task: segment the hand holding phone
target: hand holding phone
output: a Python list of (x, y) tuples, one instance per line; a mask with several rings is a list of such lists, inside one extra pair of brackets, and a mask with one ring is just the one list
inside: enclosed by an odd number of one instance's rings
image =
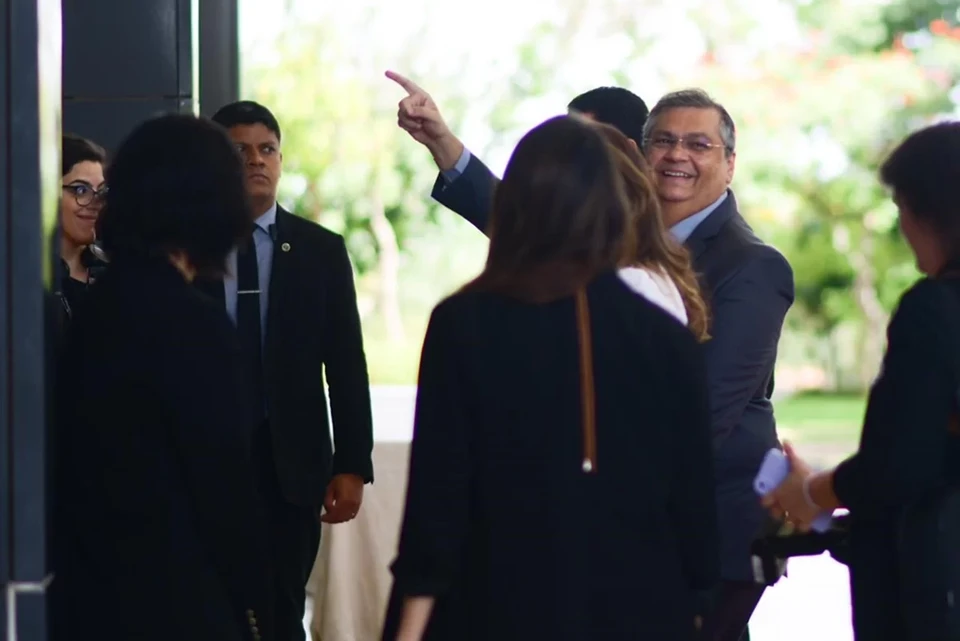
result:
[[(781, 450), (773, 448), (766, 455), (754, 480), (754, 490), (760, 496), (764, 496), (777, 489), (789, 474), (790, 470), (789, 462)], [(814, 531), (822, 533), (827, 531), (830, 527), (832, 522), (832, 515), (828, 512), (823, 512), (812, 522), (811, 527)]]

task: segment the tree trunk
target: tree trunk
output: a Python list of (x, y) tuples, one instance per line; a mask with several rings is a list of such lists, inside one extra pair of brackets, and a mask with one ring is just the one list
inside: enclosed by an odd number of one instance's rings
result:
[(873, 264), (873, 234), (868, 230), (864, 230), (859, 247), (851, 249), (846, 256), (855, 273), (853, 287), (854, 298), (862, 314), (864, 322), (861, 334), (863, 338), (860, 349), (859, 378), (863, 389), (868, 388), (877, 375), (884, 352), (887, 315), (876, 293), (876, 276)]
[(825, 383), (828, 390), (836, 392), (839, 391), (842, 384), (842, 377), (840, 361), (836, 344), (837, 340), (835, 328), (830, 328), (826, 333), (820, 347), (825, 351), (823, 358), (823, 363), (825, 367), (826, 379)]
[(384, 319), (388, 340), (394, 344), (404, 342), (405, 332), (403, 324), (399, 291), (400, 250), (396, 234), (386, 214), (380, 186), (379, 171), (375, 169), (376, 174), (372, 182), (370, 228), (377, 246), (379, 284), (377, 306)]
[(314, 221), (318, 224), (323, 224), (323, 221), (321, 220), (324, 206), (320, 188), (317, 182), (312, 181), (308, 184), (307, 191), (310, 197), (309, 205), (314, 213)]

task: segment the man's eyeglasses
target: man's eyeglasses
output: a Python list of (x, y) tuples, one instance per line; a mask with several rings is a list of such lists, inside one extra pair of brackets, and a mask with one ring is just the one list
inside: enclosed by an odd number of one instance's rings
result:
[(656, 136), (644, 139), (644, 147), (658, 149), (668, 151), (672, 150), (678, 145), (690, 153), (699, 154), (704, 154), (716, 148), (722, 148), (726, 149), (725, 145), (712, 142), (708, 139), (696, 136), (688, 138), (663, 135)]
[(88, 206), (95, 201), (103, 202), (108, 191), (108, 187), (104, 186), (97, 190), (87, 185), (77, 184), (63, 186), (64, 190), (72, 193), (78, 205), (83, 207)]

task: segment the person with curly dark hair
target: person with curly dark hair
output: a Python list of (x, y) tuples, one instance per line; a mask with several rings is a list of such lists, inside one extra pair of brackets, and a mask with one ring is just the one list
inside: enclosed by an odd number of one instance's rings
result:
[(250, 454), (253, 426), (242, 406), (250, 383), (242, 378), (236, 331), (225, 313), (190, 284), (199, 275), (223, 274), (228, 253), (249, 231), (250, 214), (240, 157), (220, 126), (190, 116), (170, 114), (139, 125), (121, 145), (107, 173), (110, 188), (97, 222), (98, 236), (110, 261), (68, 326), (62, 362), (84, 364), (84, 375), (78, 378), (65, 366), (56, 391), (58, 430), (56, 441), (53, 565), (56, 577), (51, 590), (52, 639), (80, 639), (91, 624), (97, 640), (225, 640), (270, 638), (266, 545)]

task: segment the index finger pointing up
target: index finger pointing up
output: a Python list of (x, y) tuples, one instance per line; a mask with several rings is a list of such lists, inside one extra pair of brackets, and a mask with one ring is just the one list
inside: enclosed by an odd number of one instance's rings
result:
[(415, 82), (398, 73), (389, 70), (385, 72), (385, 76), (399, 85), (411, 96), (420, 93), (425, 93)]

